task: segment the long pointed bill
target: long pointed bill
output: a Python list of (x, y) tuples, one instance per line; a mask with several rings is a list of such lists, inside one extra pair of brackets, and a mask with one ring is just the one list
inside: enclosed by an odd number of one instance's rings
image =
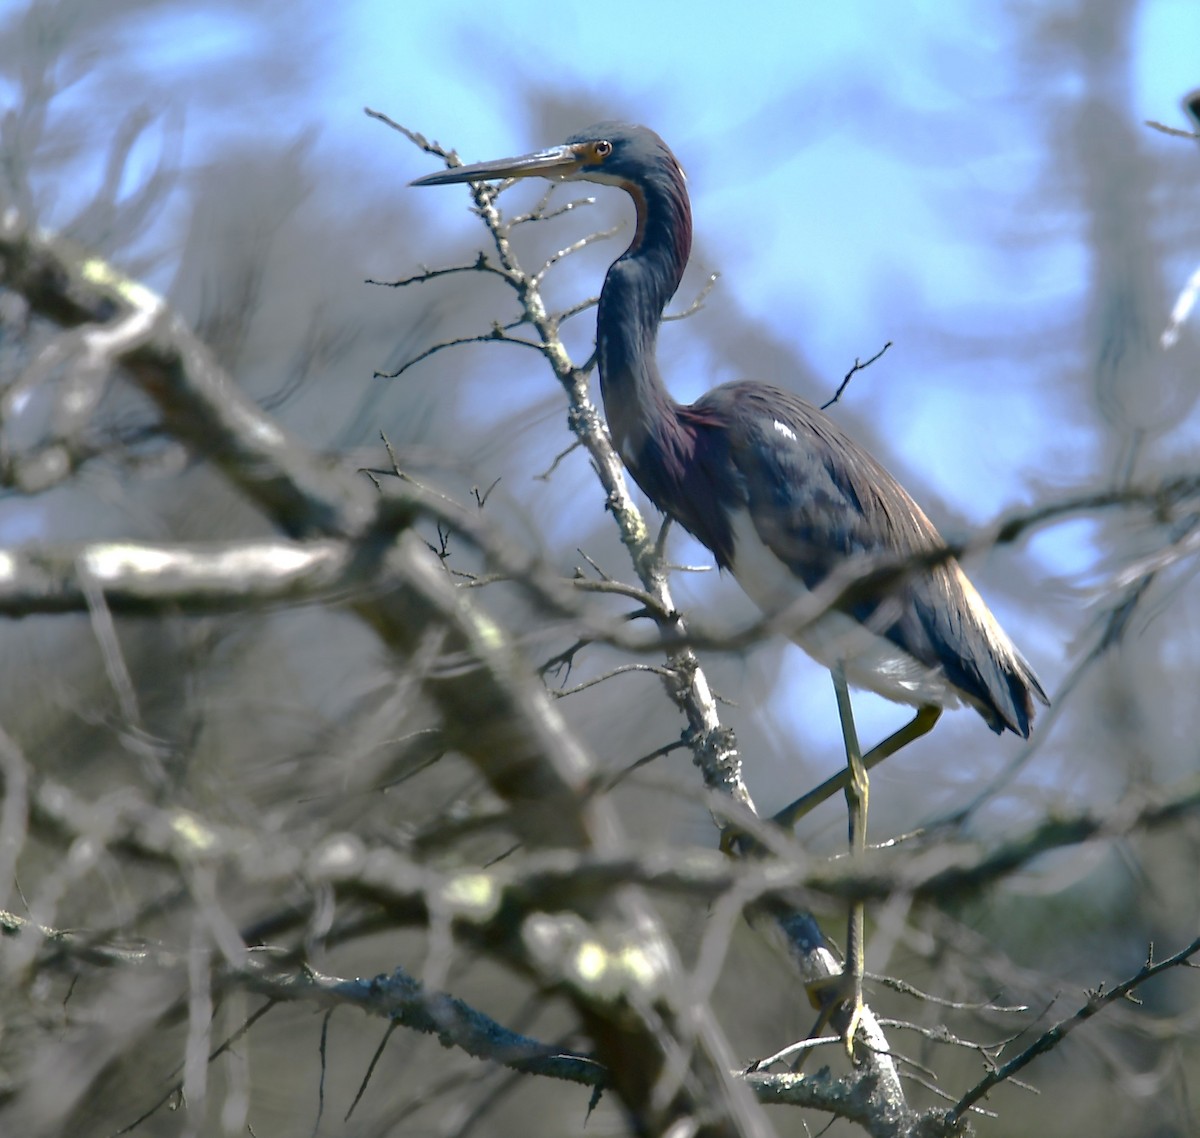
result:
[(418, 178), (411, 182), (411, 186), (422, 186), (521, 178), (534, 176), (556, 179), (566, 177), (577, 171), (584, 161), (572, 146), (564, 145), (519, 157), (459, 166)]

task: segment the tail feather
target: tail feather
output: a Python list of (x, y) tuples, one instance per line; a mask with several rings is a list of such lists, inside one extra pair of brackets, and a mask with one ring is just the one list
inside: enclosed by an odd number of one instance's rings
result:
[(961, 654), (961, 671), (959, 675), (948, 673), (949, 678), (997, 734), (1009, 730), (1025, 739), (1029, 737), (1035, 715), (1035, 701), (1047, 707), (1050, 702), (1034, 670), (1001, 627), (956, 561), (947, 567), (947, 587), (959, 593), (963, 603), (959, 609), (969, 627), (960, 630), (960, 642), (971, 647)]

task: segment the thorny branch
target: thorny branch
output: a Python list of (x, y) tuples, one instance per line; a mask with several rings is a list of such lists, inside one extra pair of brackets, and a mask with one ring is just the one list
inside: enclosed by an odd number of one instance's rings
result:
[[(240, 964), (221, 966), (215, 979), (219, 989), (243, 988), (268, 1000), (234, 1034), (214, 1049), (209, 1059), (216, 1058), (273, 1007), (300, 1001), (325, 1010), (354, 1009), (421, 1033), (436, 1035), (443, 1044), (522, 1073), (604, 1089), (610, 1085), (610, 1072), (594, 1057), (516, 1033), (448, 992), (430, 991), (402, 968), (367, 979), (345, 978), (325, 974), (310, 967), (290, 967), (285, 954), (265, 949), (249, 952)], [(874, 1076), (866, 1068), (834, 1081), (825, 1071), (802, 1079), (792, 1075), (730, 1071), (730, 1075), (746, 1082), (761, 1103), (798, 1106), (840, 1114), (862, 1123), (869, 1133), (897, 1134), (901, 1131), (881, 1130), (871, 1116), (877, 1108)], [(182, 960), (158, 949), (106, 949), (82, 942), (75, 934), (43, 928), (36, 932), (61, 953), (73, 953), (95, 965), (164, 969), (181, 967)], [(0, 913), (0, 933), (10, 936), (25, 935), (29, 924), (11, 914)], [(174, 1083), (160, 1100), (127, 1128), (132, 1129), (182, 1089), (182, 1083)], [(936, 1114), (923, 1115), (924, 1135), (955, 1134), (953, 1126), (936, 1130)], [(827, 1037), (801, 1046), (828, 1046), (840, 1043), (838, 1037)]]
[[(312, 884), (370, 892), (402, 923), (419, 922), (438, 896), (456, 896), (470, 880), (490, 903), (480, 909), (481, 920), (495, 916), (492, 906), (549, 904), (574, 888), (580, 895), (635, 885), (708, 903), (735, 891), (749, 903), (785, 898), (794, 891), (834, 899), (858, 897), (883, 901), (898, 895), (938, 904), (977, 896), (1000, 876), (1028, 867), (1048, 852), (1095, 840), (1118, 841), (1131, 835), (1200, 816), (1200, 783), (1193, 779), (1138, 809), (1135, 794), (1117, 809), (1126, 819), (1121, 826), (1105, 826), (1086, 813), (1039, 825), (1011, 839), (998, 858), (989, 848), (963, 843), (948, 850), (944, 844), (892, 850), (885, 869), (869, 863), (863, 870), (843, 858), (829, 861), (810, 858), (796, 847), (786, 859), (738, 861), (704, 850), (671, 851), (625, 848), (607, 853), (560, 850), (528, 853), (518, 866), (506, 864), (483, 871), (440, 874), (409, 861), (386, 846), (370, 847), (348, 834), (335, 833), (318, 849), (304, 852), (283, 837), (259, 834), (248, 828), (202, 822), (185, 811), (155, 807), (134, 797), (111, 803), (102, 813), (64, 784), (46, 781), (28, 788), (30, 822), (45, 839), (66, 843), (91, 836), (127, 859), (143, 865), (185, 868), (198, 849), (209, 848), (231, 874), (282, 887), (299, 874)], [(937, 999), (898, 982), (880, 978), (880, 982), (921, 1000)], [(459, 906), (461, 920), (470, 921), (472, 909)], [(349, 850), (354, 857), (338, 861)]]
[[(671, 599), (664, 569), (656, 556), (646, 525), (629, 492), (620, 461), (612, 447), (605, 426), (590, 397), (586, 369), (573, 365), (557, 332), (562, 316), (548, 312), (539, 292), (539, 278), (522, 270), (509, 241), (514, 222), (504, 219), (495, 202), (501, 190), (479, 182), (469, 187), (475, 209), (489, 232), (499, 265), (492, 267), (516, 293), (526, 322), (538, 335), (541, 350), (568, 397), (568, 424), (591, 457), (606, 495), (606, 505), (615, 518), (644, 589), (656, 598), (659, 611), (673, 615), (658, 622), (677, 636), (684, 632), (683, 621)], [(706, 678), (693, 654), (686, 648), (674, 654), (669, 663), (672, 673), (684, 681), (671, 687), (671, 694), (686, 714), (693, 739), (693, 755), (705, 764), (706, 776), (746, 803), (751, 802), (740, 777), (740, 762), (731, 739), (720, 723)], [(458, 157), (369, 108), (366, 113), (397, 130), (421, 149), (443, 159), (450, 166), (458, 165)], [(719, 738), (729, 741), (713, 748)]]
[[(878, 879), (819, 865), (805, 866), (803, 859), (736, 863), (714, 853), (626, 850), (612, 860), (569, 851), (548, 851), (481, 873), (440, 874), (410, 862), (392, 850), (365, 848), (349, 834), (330, 834), (322, 845), (308, 853), (289, 846), (286, 837), (211, 826), (181, 812), (127, 801), (98, 828), (95, 810), (65, 787), (45, 784), (30, 789), (31, 820), (43, 835), (71, 844), (83, 835), (98, 838), (123, 857), (186, 870), (200, 848), (221, 859), (235, 878), (255, 880), (260, 888), (287, 892), (301, 874), (314, 896), (331, 887), (348, 898), (370, 899), (388, 913), (389, 921), (422, 925), (451, 897), (458, 933), (483, 945), (497, 920), (512, 921), (515, 910), (551, 910), (569, 896), (575, 900), (635, 884), (711, 903), (736, 895), (746, 904), (814, 889), (837, 897), (860, 891), (880, 896)], [(313, 999), (352, 1004), (377, 1015), (396, 1016), (395, 991), (377, 982), (315, 983), (311, 976), (287, 970), (288, 954), (252, 953), (239, 968), (223, 972), (224, 981), (240, 983), (276, 999)], [(54, 958), (75, 957), (96, 965), (172, 965), (163, 952), (50, 929), (30, 929), (27, 920), (0, 915), (0, 933), (37, 936)], [(943, 850), (937, 849), (902, 857), (889, 888), (932, 898), (981, 888), (987, 878), (988, 852), (976, 852), (974, 864), (960, 863), (957, 883), (946, 879)], [(760, 1100), (841, 1108), (845, 1087), (838, 1083), (810, 1083), (785, 1075), (748, 1078)], [(1137, 816), (1138, 825), (1152, 825), (1197, 811), (1195, 787), (1157, 804), (1152, 815)], [(1012, 843), (1025, 851), (1025, 864), (1050, 847), (1043, 829)], [(551, 1064), (531, 1064), (530, 1071), (573, 1079), (574, 1063), (561, 1072)], [(305, 919), (303, 909), (291, 908), (285, 923), (274, 923), (275, 936)], [(1182, 960), (1181, 956), (1145, 971), (1125, 986), (1130, 988)], [(1063, 819), (1062, 830), (1088, 837), (1092, 827)], [(1066, 1033), (1049, 1034), (1042, 1049)]]
[[(0, 281), (23, 294), (40, 315), (68, 327), (91, 324), (94, 341), (155, 402), (169, 430), (216, 466), (236, 487), (292, 538), (331, 538), (354, 546), (368, 575), (382, 565), (388, 587), (352, 600), (350, 608), (390, 650), (412, 658), (433, 631), (449, 654), (461, 653), (470, 667), (429, 671), (420, 676), (424, 694), (439, 712), (448, 742), (469, 759), (510, 810), (509, 824), (529, 847), (617, 848), (624, 840), (609, 802), (584, 794), (592, 763), (543, 690), (528, 680), (507, 637), (484, 614), (467, 604), (410, 533), (404, 510), (383, 521), (390, 508), (360, 479), (313, 456), (242, 394), (177, 316), (156, 296), (94, 257), (74, 257), (51, 237), (30, 232), (11, 210), (0, 223)], [(670, 944), (640, 895), (632, 891), (598, 904), (569, 902), (560, 916), (490, 944), (487, 951), (538, 982), (565, 992), (614, 1076), (614, 1089), (629, 1111), (657, 1133), (678, 1121), (698, 1117), (697, 1134), (722, 1135), (761, 1129), (727, 1073), (726, 1046), (706, 1009), (688, 1013), (692, 1077), (666, 1100), (652, 1099), (667, 1040), (676, 1029), (684, 1000), (671, 990), (678, 975)], [(611, 955), (613, 967), (586, 978), (571, 970), (572, 938), (581, 935)], [(22, 1133), (44, 1106), (19, 1098), (0, 1109), (2, 1127)], [(648, 953), (662, 968), (635, 975), (614, 966), (630, 951)], [(164, 976), (139, 1014), (152, 1017), (169, 997), (171, 980)], [(623, 1006), (619, 1032), (613, 1020), (616, 995), (650, 980), (652, 985)], [(74, 1107), (74, 1095), (64, 1093), (53, 1108), (61, 1116)], [(487, 707), (489, 730), (480, 730), (479, 708)], [(93, 1050), (89, 1064), (104, 1063), (104, 1053)], [(74, 1093), (82, 1095), (90, 1080), (79, 1078)]]
[[(1154, 484), (1070, 496), (1010, 514), (967, 541), (904, 560), (865, 558), (845, 562), (808, 600), (728, 632), (681, 631), (654, 592), (615, 580), (592, 581), (578, 576), (565, 581), (509, 542), (479, 514), (415, 482), (396, 468), (368, 473), (398, 475), (399, 485), (379, 507), (379, 525), (402, 525), (417, 513), (451, 529), (480, 551), (498, 571), (469, 583), (475, 586), (510, 580), (549, 612), (585, 630), (589, 641), (644, 655), (683, 646), (722, 651), (740, 651), (778, 633), (790, 634), (861, 593), (878, 592), (949, 557), (971, 556), (1014, 541), (1048, 524), (1105, 509), (1142, 509), (1153, 523), (1192, 510), (1200, 491), (1200, 474), (1185, 474)], [(352, 548), (329, 538), (323, 541), (166, 544), (123, 542), (27, 546), (7, 552), (9, 572), (0, 582), (0, 611), (13, 615), (84, 610), (84, 597), (76, 575), (79, 561), (102, 568), (107, 600), (115, 612), (158, 611), (175, 605), (187, 612), (223, 611), (251, 601), (281, 603), (320, 599), (360, 586)], [(626, 596), (657, 617), (664, 630), (648, 638), (589, 615), (570, 596), (581, 591)], [(1114, 585), (1128, 589), (1179, 559), (1200, 552), (1195, 530), (1154, 555), (1119, 569), (1113, 576)]]
[[(287, 954), (252, 951), (239, 966), (223, 968), (218, 982), (239, 984), (274, 1000), (309, 1000), (326, 1007), (350, 1005), (424, 1031), (433, 1031), (465, 1050), (533, 1073), (592, 1084), (605, 1079), (604, 1069), (591, 1057), (568, 1054), (511, 1033), (451, 996), (428, 994), (401, 971), (369, 981), (345, 980), (287, 968)], [(492, 872), (500, 886), (539, 905), (551, 904), (558, 891), (592, 887), (605, 881), (619, 889), (633, 879), (658, 888), (699, 889), (700, 895), (715, 898), (728, 889), (733, 879), (759, 877), (768, 888), (786, 888), (793, 870), (781, 862), (768, 866), (738, 866), (712, 855), (707, 874), (693, 854), (685, 864), (632, 851), (619, 864), (588, 866), (574, 856), (542, 855), (515, 872)], [(419, 922), (440, 896), (467, 896), (455, 877), (443, 878), (409, 865), (402, 873), (400, 861), (381, 862), (382, 851), (358, 858), (357, 867), (346, 865), (337, 853), (338, 839), (333, 837), (309, 862), (310, 872), (330, 875), (340, 888), (377, 894), (398, 917), (403, 896), (411, 919)], [(983, 1095), (1061, 1040), (1075, 1026), (1153, 977), (1189, 961), (1200, 949), (1200, 940), (1158, 964), (1150, 958), (1137, 974), (1109, 992), (1098, 990), (1078, 1013), (1050, 1029), (1017, 1057), (992, 1072), (954, 1107), (943, 1130), (926, 1129), (925, 1133), (953, 1133), (957, 1119)], [(7, 935), (35, 935), (55, 957), (76, 956), (98, 966), (178, 967), (163, 950), (105, 945), (94, 938), (46, 928), (30, 929), (27, 920), (0, 913), (0, 930)], [(832, 1100), (839, 1103), (847, 1088), (818, 1079), (815, 1083), (788, 1076), (747, 1076), (760, 1100), (797, 1103), (828, 1109)], [(154, 835), (171, 830), (145, 816), (129, 818), (142, 830), (111, 830), (109, 838), (131, 853), (139, 849), (153, 858), (190, 858), (185, 846), (162, 846)], [(289, 861), (259, 848), (261, 838), (229, 835), (218, 847), (252, 864), (277, 866), (282, 881), (294, 874)], [(70, 792), (45, 788), (35, 794), (35, 801), (53, 804), (59, 819), (69, 827), (84, 814), (65, 805)], [(487, 908), (473, 914), (460, 906), (460, 920), (487, 920)], [(463, 876), (480, 896), (477, 873)]]
[(1134, 975), (1106, 992), (1102, 984), (1073, 1015), (1057, 1023), (1011, 1060), (990, 1072), (958, 1101), (946, 1117), (947, 1124), (954, 1126), (963, 1114), (997, 1085), (1012, 1077), (1039, 1056), (1053, 1049), (1070, 1033), (1104, 1008), (1117, 1001), (1130, 999), (1134, 991), (1148, 980), (1172, 968), (1190, 964), (1191, 959), (1200, 952), (1200, 937), (1174, 955), (1156, 964), (1153, 959), (1153, 944), (1149, 949), (1145, 963)]

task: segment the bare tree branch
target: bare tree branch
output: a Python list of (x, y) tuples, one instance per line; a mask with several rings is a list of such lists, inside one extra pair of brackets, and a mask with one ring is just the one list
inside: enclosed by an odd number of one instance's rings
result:
[[(75, 258), (51, 238), (29, 234), (11, 212), (0, 223), (0, 277), (46, 317), (67, 326), (94, 323), (93, 343), (124, 368), (161, 410), (170, 431), (207, 457), (287, 534), (363, 542), (365, 564), (386, 566), (391, 586), (373, 598), (357, 598), (352, 607), (393, 652), (412, 654), (434, 624), (445, 630), (447, 649), (474, 660), (474, 667), (430, 673), (423, 688), (442, 716), (450, 741), (469, 757), (511, 809), (513, 827), (531, 847), (617, 848), (623, 841), (610, 805), (584, 794), (591, 763), (558, 714), (549, 696), (526, 675), (503, 632), (482, 613), (465, 604), (402, 526), (378, 532), (370, 489), (352, 476), (314, 462), (307, 451), (244, 397), (163, 301), (96, 258)], [(492, 951), (546, 984), (564, 986), (597, 1046), (598, 1057), (613, 1070), (616, 1092), (649, 1132), (663, 1132), (679, 1119), (697, 1117), (700, 1135), (763, 1133), (749, 1099), (728, 1076), (727, 1050), (707, 1012), (686, 1012), (697, 1077), (678, 1084), (665, 1100), (657, 1089), (664, 1062), (664, 1035), (679, 1025), (686, 1003), (672, 991), (674, 971), (670, 945), (643, 900), (630, 892), (593, 910), (572, 902), (570, 915), (546, 916), (492, 945)], [(601, 951), (602, 969), (577, 970), (577, 954), (585, 941)], [(487, 707), (490, 730), (480, 731), (480, 707)], [(627, 962), (636, 958), (647, 966), (630, 972)], [(18, 1127), (21, 1111), (7, 1117)]]
[(1129, 999), (1137, 988), (1148, 980), (1172, 968), (1188, 965), (1193, 957), (1200, 953), (1200, 938), (1197, 938), (1174, 955), (1160, 962), (1154, 963), (1152, 945), (1142, 967), (1129, 978), (1107, 991), (1101, 986), (1072, 1016), (1057, 1023), (1010, 1061), (990, 1072), (958, 1101), (947, 1116), (947, 1122), (953, 1126), (968, 1109), (996, 1086), (1009, 1079), (1039, 1056), (1052, 1050), (1073, 1030), (1114, 1002)]

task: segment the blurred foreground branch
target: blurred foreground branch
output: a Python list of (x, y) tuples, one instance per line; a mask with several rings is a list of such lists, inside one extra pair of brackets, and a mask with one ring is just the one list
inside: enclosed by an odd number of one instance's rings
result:
[[(157, 297), (95, 258), (80, 256), (45, 235), (34, 235), (11, 210), (0, 225), (0, 281), (24, 295), (39, 315), (67, 327), (86, 327), (111, 366), (123, 368), (158, 407), (168, 431), (211, 462), (287, 536), (349, 541), (380, 586), (368, 597), (356, 595), (351, 607), (394, 653), (412, 656), (433, 633), (445, 654), (464, 657), (469, 666), (428, 671), (421, 680), (425, 693), (439, 710), (448, 741), (470, 760), (509, 807), (512, 828), (529, 847), (617, 849), (623, 841), (610, 805), (585, 793), (592, 765), (543, 690), (528, 675), (499, 626), (459, 596), (400, 518), (378, 528), (377, 494), (355, 476), (317, 459), (245, 398), (181, 321)], [(646, 1133), (662, 1133), (681, 1118), (695, 1118), (695, 1134), (760, 1133), (744, 1095), (728, 1075), (731, 1064), (709, 1018), (674, 990), (679, 978), (670, 948), (652, 913), (635, 893), (627, 892), (597, 905), (570, 906), (572, 917), (535, 915), (492, 950), (511, 964), (571, 997), (631, 1116)], [(696, 1079), (665, 1075), (672, 1033), (685, 1030)], [(35, 1104), (16, 1101), (0, 1117), (7, 1127), (23, 1132), (33, 1125)], [(586, 942), (600, 953), (586, 972), (579, 972), (574, 956)], [(69, 1111), (72, 1097), (64, 1095), (57, 1111)]]

